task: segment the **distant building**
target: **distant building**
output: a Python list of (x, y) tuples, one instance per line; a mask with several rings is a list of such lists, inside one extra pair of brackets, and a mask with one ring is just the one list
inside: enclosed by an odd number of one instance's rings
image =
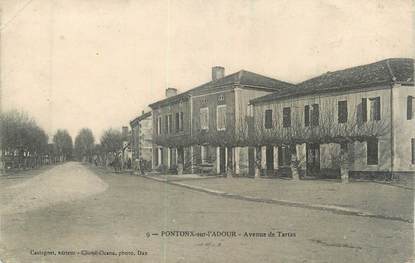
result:
[(130, 122), (131, 132), (131, 143), (132, 157), (133, 161), (137, 162), (141, 158), (146, 163), (147, 169), (151, 169), (153, 156), (152, 141), (153, 126), (152, 113), (143, 111), (142, 114)]

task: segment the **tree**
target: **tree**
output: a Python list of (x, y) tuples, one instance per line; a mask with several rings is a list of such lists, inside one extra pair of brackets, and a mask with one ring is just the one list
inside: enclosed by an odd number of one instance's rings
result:
[(73, 144), (72, 139), (67, 130), (59, 129), (55, 134), (53, 138), (53, 141), (57, 151), (59, 158), (60, 161), (64, 161), (68, 160), (72, 158), (73, 148)]
[[(264, 120), (261, 115), (253, 121), (250, 129), (249, 138), (251, 145), (257, 147), (257, 156), (261, 159), (260, 147), (265, 145), (288, 146), (291, 151), (292, 156), (291, 161), (291, 171), (294, 178), (298, 179), (298, 173), (299, 163), (305, 160), (300, 160), (296, 150), (298, 146), (306, 143), (315, 144), (335, 144), (343, 146), (340, 152), (330, 152), (331, 159), (337, 158), (334, 161), (341, 171), (342, 178), (347, 176), (350, 165), (358, 153), (352, 152), (348, 146), (356, 142), (361, 142), (384, 136), (390, 129), (390, 124), (385, 120), (364, 120), (361, 118), (362, 114), (358, 109), (349, 113), (350, 119), (343, 123), (338, 123), (337, 116), (333, 114), (334, 110), (333, 105), (328, 102), (321, 107), (327, 110), (320, 112), (314, 120), (310, 119), (310, 123), (306, 126), (302, 117), (303, 111), (297, 111), (292, 114), (289, 127), (285, 127), (278, 123), (269, 129), (265, 129)], [(258, 168), (261, 162), (257, 162)]]
[(47, 153), (47, 149), (48, 137), (42, 128), (40, 128), (33, 119), (29, 117), (26, 113), (13, 110), (0, 114), (0, 131), (2, 167), (19, 168), (35, 167), (42, 162), (42, 156)]
[(79, 161), (83, 160), (85, 158), (90, 162), (92, 161), (92, 157), (94, 149), (94, 138), (93, 134), (91, 130), (87, 128), (82, 128), (79, 132), (75, 139), (75, 144), (74, 148), (76, 157)]
[(122, 148), (122, 142), (123, 140), (121, 132), (117, 130), (110, 128), (111, 129), (107, 129), (101, 137), (100, 142), (102, 149), (107, 153), (111, 153), (109, 152), (115, 153), (121, 150)]

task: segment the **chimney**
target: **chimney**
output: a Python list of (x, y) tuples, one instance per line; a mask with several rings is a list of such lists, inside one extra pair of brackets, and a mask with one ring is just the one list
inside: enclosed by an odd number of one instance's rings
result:
[(167, 88), (165, 92), (166, 98), (172, 97), (176, 95), (177, 95), (177, 89), (169, 87), (170, 88)]
[(220, 66), (216, 66), (212, 67), (212, 80), (214, 81), (224, 77), (225, 75), (225, 68)]

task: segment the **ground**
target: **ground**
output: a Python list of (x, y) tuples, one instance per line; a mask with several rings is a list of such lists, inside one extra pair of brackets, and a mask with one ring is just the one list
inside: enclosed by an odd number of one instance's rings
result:
[[(21, 262), (388, 262), (410, 262), (413, 248), (413, 223), (382, 218), (347, 215), (326, 211), (239, 199), (216, 195), (141, 177), (124, 174), (115, 174), (105, 170), (72, 162), (39, 171), (28, 172), (0, 179), (1, 216), (0, 247), (0, 258), (4, 263)], [(236, 236), (225, 237), (205, 236), (165, 236), (165, 231), (192, 231), (202, 233), (221, 231), (236, 232)], [(31, 255), (31, 251), (55, 251), (74, 251), (76, 255)], [(235, 188), (219, 189), (236, 191), (244, 186), (249, 189), (249, 179), (234, 179)], [(118, 255), (81, 255), (82, 250), (92, 251), (114, 251)], [(197, 180), (189, 179), (186, 183), (208, 184), (208, 180), (212, 180), (210, 189), (220, 180), (214, 179)], [(396, 195), (405, 196), (412, 192), (405, 189)], [(135, 254), (118, 256), (119, 251), (131, 252)], [(408, 211), (398, 211), (402, 218), (406, 218)], [(412, 211), (413, 202), (410, 207), (393, 208)], [(263, 236), (259, 233), (270, 234), (271, 231), (276, 237)], [(335, 191), (331, 191), (333, 200), (337, 200)], [(290, 233), (278, 238), (278, 232)], [(376, 188), (375, 183), (365, 185)], [(248, 233), (258, 233), (252, 237)], [(178, 232), (168, 232), (172, 235)]]

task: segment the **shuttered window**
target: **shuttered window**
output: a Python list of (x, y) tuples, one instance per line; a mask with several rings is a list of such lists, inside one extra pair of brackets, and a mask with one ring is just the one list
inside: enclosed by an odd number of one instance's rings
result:
[(184, 113), (182, 112), (180, 112), (179, 123), (179, 130), (182, 131), (184, 130)]
[(376, 97), (374, 98), (370, 98), (370, 120), (375, 120), (377, 121), (381, 119), (381, 114), (380, 109), (381, 111), (380, 104), (380, 97)]
[(309, 105), (306, 105), (304, 109), (304, 123), (307, 128), (310, 124), (310, 109)]
[(219, 105), (221, 106), (217, 106), (217, 130), (225, 130), (226, 128), (226, 109), (227, 109), (226, 105)]
[(202, 130), (208, 130), (209, 128), (208, 123), (209, 125), (209, 109), (206, 107), (200, 109), (200, 126)]
[(283, 127), (290, 127), (291, 125), (291, 109), (290, 107), (286, 107), (284, 108), (283, 109)]
[(180, 113), (176, 113), (175, 116), (175, 131), (178, 132), (180, 131)]
[(160, 136), (162, 129), (162, 117), (160, 116), (158, 116), (157, 127), (157, 132)]
[(319, 124), (319, 106), (318, 104), (314, 104), (312, 105), (311, 120), (311, 126), (318, 126)]
[(339, 101), (338, 104), (338, 123), (345, 123), (347, 122), (348, 114), (347, 101)]
[(367, 98), (362, 98), (361, 109), (361, 114), (362, 122), (367, 122)]
[(272, 122), (272, 110), (270, 109), (266, 110), (265, 111), (265, 128), (267, 129), (271, 129), (273, 127)]

